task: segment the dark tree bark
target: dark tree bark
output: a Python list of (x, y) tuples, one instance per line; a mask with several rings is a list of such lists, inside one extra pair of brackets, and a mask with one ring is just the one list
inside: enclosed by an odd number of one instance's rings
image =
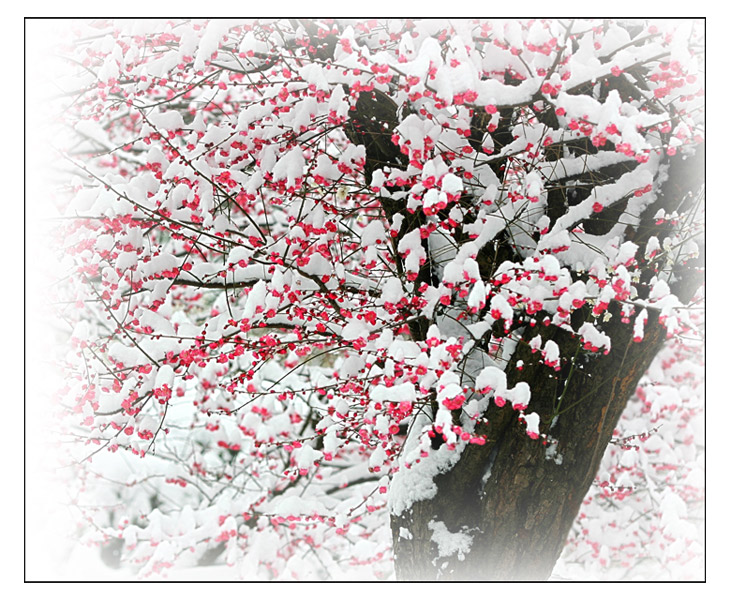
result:
[[(633, 343), (631, 325), (621, 324), (619, 316), (614, 315), (618, 325), (614, 331), (612, 352), (577, 365), (571, 374), (559, 374), (532, 359), (529, 345), (521, 345), (511, 359), (507, 372), (509, 382), (528, 381), (532, 389), (531, 408), (549, 421), (558, 408), (559, 415), (547, 434), (558, 441), (554, 449), (528, 437), (515, 412), (508, 407), (498, 408), (493, 403), (485, 415), (489, 423), (478, 430), (489, 437), (485, 446), (468, 445), (454, 469), (436, 477), (437, 493), (432, 499), (415, 503), (409, 512), (392, 519), (397, 578), (408, 580), (448, 579), (465, 580), (539, 580), (549, 577), (585, 495), (598, 469), (602, 456), (627, 401), (652, 359), (662, 346), (665, 338), (664, 328), (656, 321), (649, 323), (643, 343)], [(442, 521), (450, 532), (465, 532), (474, 538), (469, 552), (462, 561), (455, 555), (437, 560), (429, 522)], [(554, 330), (552, 339), (563, 349), (576, 349), (580, 342), (561, 330)], [(400, 536), (402, 526), (411, 533), (410, 540)], [(526, 366), (519, 372), (515, 366), (522, 359)], [(542, 335), (548, 335), (547, 328), (541, 328)]]

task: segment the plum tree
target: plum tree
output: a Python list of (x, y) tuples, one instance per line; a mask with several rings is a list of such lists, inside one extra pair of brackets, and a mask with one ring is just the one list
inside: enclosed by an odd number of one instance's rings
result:
[(62, 318), (70, 333), (60, 407), (78, 475), (74, 489), (91, 541), (120, 545), (120, 558), (147, 576), (173, 566), (227, 561), (241, 577), (299, 578), (390, 577), (405, 579), (543, 579), (551, 575), (623, 412), (656, 354), (668, 343), (695, 345), (702, 336), (704, 183), (703, 24), (697, 21), (473, 20), (299, 20), (75, 22), (62, 53), (75, 70), (66, 81), (62, 123), (73, 133), (60, 150), (71, 169), (56, 237), (68, 276), (58, 288)]

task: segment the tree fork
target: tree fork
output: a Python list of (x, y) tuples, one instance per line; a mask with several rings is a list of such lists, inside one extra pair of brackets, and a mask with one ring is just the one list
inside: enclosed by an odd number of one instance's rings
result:
[[(613, 349), (609, 354), (591, 358), (569, 375), (556, 373), (535, 359), (527, 343), (520, 343), (505, 371), (510, 386), (520, 381), (529, 382), (532, 393), (530, 408), (541, 417), (541, 432), (557, 442), (553, 460), (540, 440), (529, 439), (514, 410), (492, 404), (484, 415), (489, 423), (476, 426), (476, 433), (488, 436), (485, 446), (468, 445), (453, 469), (434, 478), (438, 489), (434, 497), (414, 503), (405, 514), (391, 516), (397, 578), (405, 580), (541, 580), (549, 577), (625, 406), (643, 374), (666, 341), (666, 331), (654, 313), (648, 320), (642, 342), (634, 342), (632, 326), (621, 322), (619, 305), (613, 301), (608, 312), (613, 316), (603, 329), (612, 339)], [(650, 235), (668, 234), (667, 225), (655, 224), (652, 216), (661, 207), (671, 211), (703, 184), (703, 147), (689, 160), (670, 159), (669, 176), (661, 186), (656, 203), (646, 211), (635, 240), (640, 246), (640, 257)], [(473, 537), (470, 550), (461, 561), (459, 556), (438, 557), (429, 523), (441, 521), (451, 533), (464, 533)], [(684, 302), (688, 302), (704, 277), (700, 258), (675, 268), (676, 280), (670, 284), (672, 292)], [(572, 354), (580, 342), (569, 333), (553, 326), (540, 325), (524, 333), (523, 342), (538, 334), (557, 343), (567, 357)], [(584, 310), (573, 313), (582, 323), (590, 316)], [(518, 361), (524, 361), (521, 371), (517, 367)], [(557, 407), (556, 394), (562, 399)]]

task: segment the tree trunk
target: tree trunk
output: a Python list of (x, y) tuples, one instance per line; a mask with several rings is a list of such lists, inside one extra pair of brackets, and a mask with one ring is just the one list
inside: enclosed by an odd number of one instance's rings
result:
[[(619, 323), (619, 316), (613, 315), (617, 322), (613, 338), (614, 350), (608, 355), (593, 359), (584, 365), (578, 359), (571, 374), (559, 374), (531, 359), (531, 349), (524, 343), (516, 350), (507, 369), (509, 381), (528, 381), (532, 390), (530, 409), (539, 413), (552, 442), (529, 439), (515, 412), (508, 406), (501, 408), (491, 405), (487, 412), (488, 423), (477, 430), (488, 435), (488, 443), (483, 446), (468, 445), (454, 468), (436, 477), (437, 491), (433, 498), (417, 502), (404, 514), (391, 517), (397, 578), (403, 580), (543, 580), (549, 577), (563, 547), (570, 528), (597, 471), (605, 449), (629, 397), (665, 339), (665, 329), (656, 321), (647, 323), (646, 336), (641, 343), (632, 342), (632, 326)], [(469, 553), (438, 557), (438, 545), (433, 540), (433, 522), (442, 522), (450, 533), (464, 533), (472, 537)], [(553, 338), (561, 348), (577, 347), (579, 342), (563, 330), (555, 330)], [(522, 359), (526, 366), (519, 372), (515, 366)], [(549, 430), (551, 413), (558, 416)], [(562, 396), (559, 407), (557, 393)]]

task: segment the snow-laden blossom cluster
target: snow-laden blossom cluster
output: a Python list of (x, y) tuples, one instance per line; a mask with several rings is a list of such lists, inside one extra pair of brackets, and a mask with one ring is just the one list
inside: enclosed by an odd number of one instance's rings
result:
[[(391, 577), (391, 538), (386, 519), (437, 492), (434, 477), (455, 465), (465, 447), (490, 443), (482, 428), (489, 406), (516, 414), (523, 435), (547, 445), (552, 415), (531, 406), (533, 381), (512, 378), (516, 348), (528, 345), (534, 361), (562, 374), (581, 361), (615, 352), (611, 328), (618, 320), (633, 327), (634, 343), (642, 343), (647, 321), (660, 319), (670, 337), (698, 330), (675, 289), (677, 268), (693, 269), (699, 255), (703, 209), (696, 193), (668, 201), (669, 160), (690, 159), (703, 140), (703, 93), (697, 25), (690, 22), (303, 20), (78, 22), (62, 50), (76, 71), (60, 84), (70, 93), (62, 118), (74, 137), (60, 148), (73, 175), (58, 207), (63, 216), (56, 240), (66, 277), (56, 291), (70, 342), (62, 362), (68, 381), (57, 396), (78, 474), (73, 491), (88, 542), (120, 545), (122, 561), (145, 578), (174, 567), (223, 561), (241, 578)], [(554, 330), (569, 332), (581, 343), (568, 353), (551, 338)], [(469, 552), (467, 536), (450, 551)]]

